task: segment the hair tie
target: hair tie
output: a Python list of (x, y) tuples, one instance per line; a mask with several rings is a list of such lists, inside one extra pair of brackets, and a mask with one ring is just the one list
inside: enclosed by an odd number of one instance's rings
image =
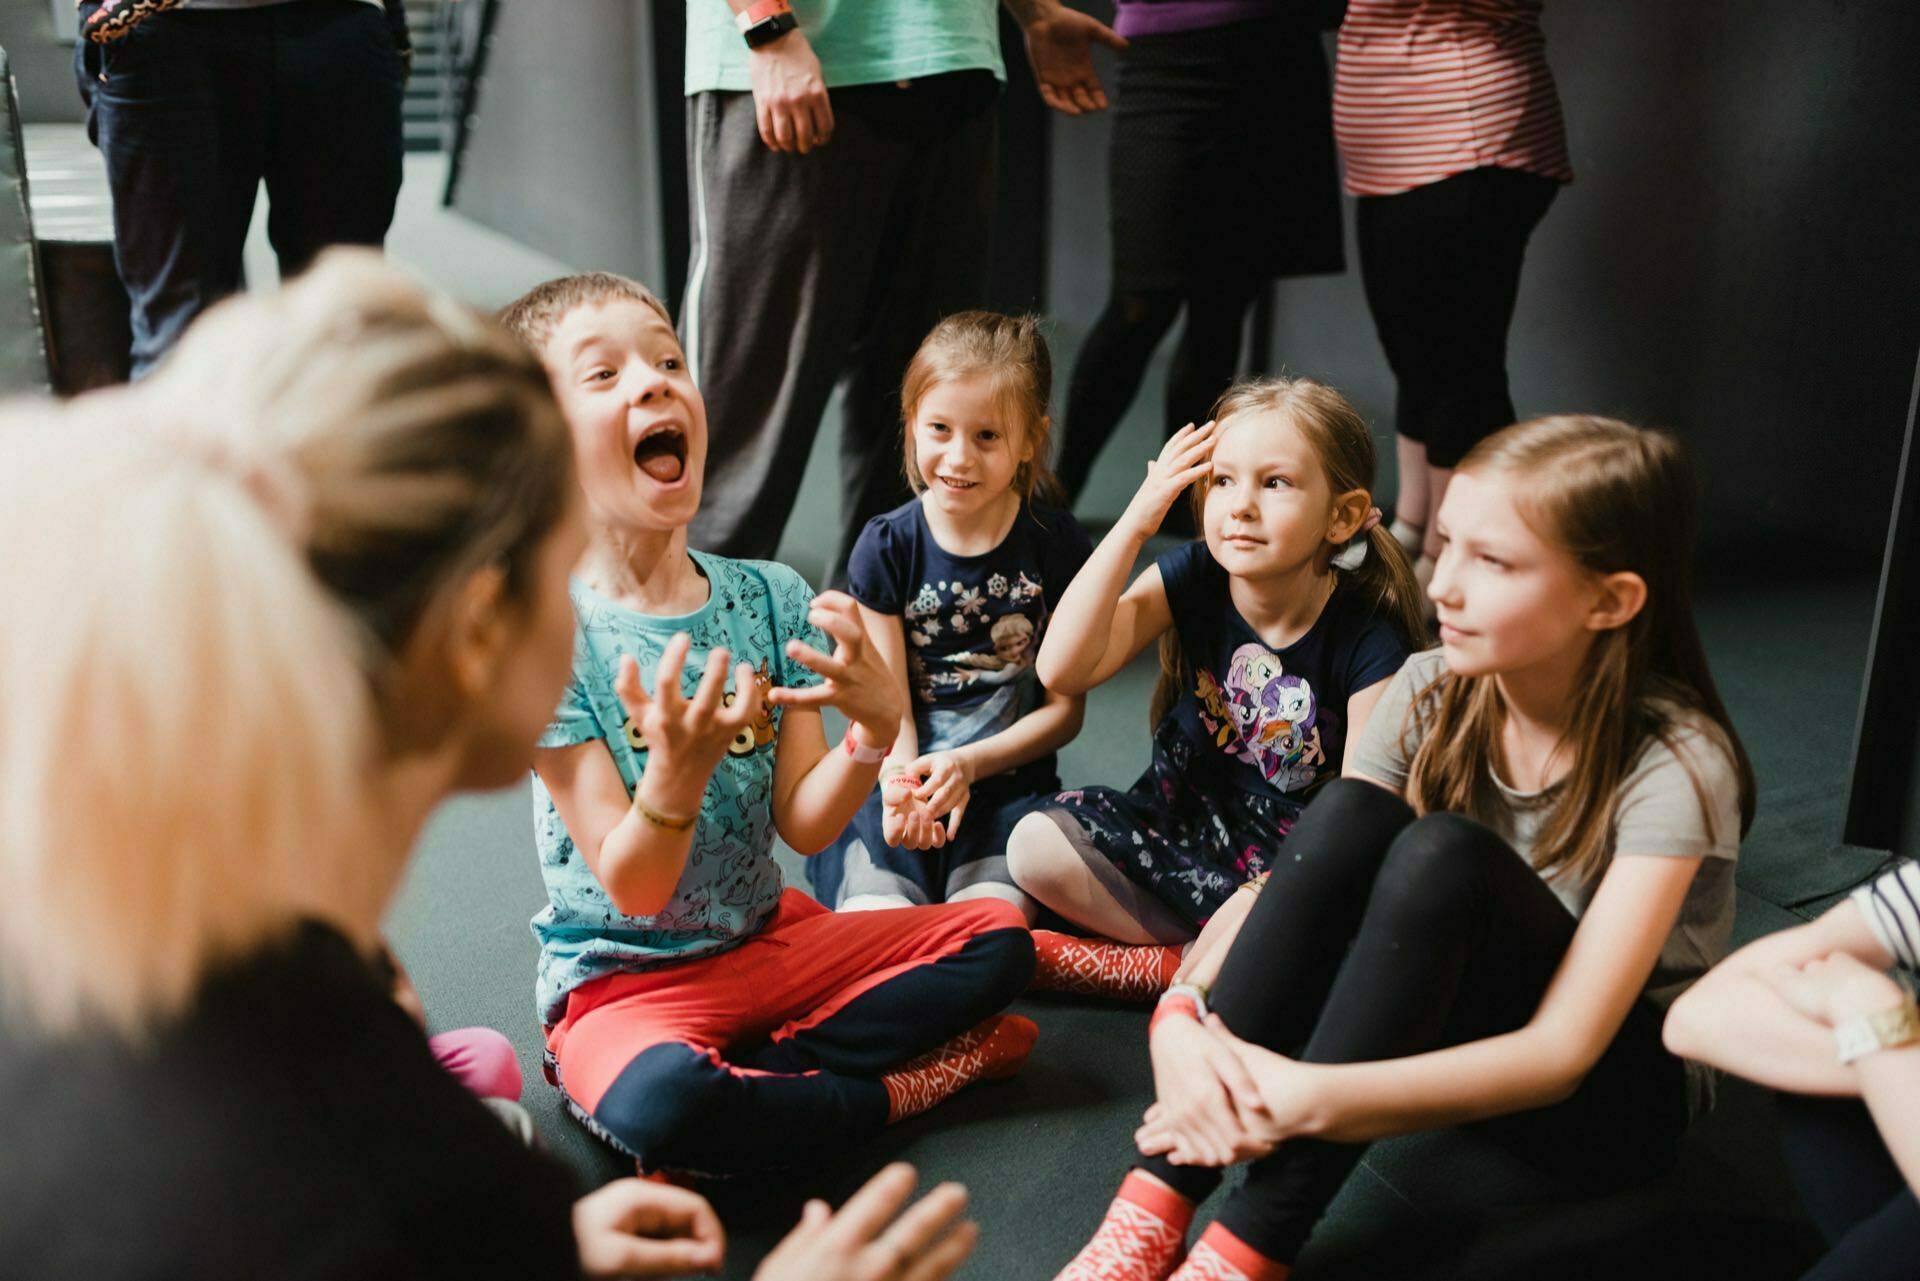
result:
[(1384, 515), (1378, 506), (1370, 507), (1359, 528), (1343, 547), (1331, 559), (1331, 565), (1336, 569), (1349, 572), (1357, 570), (1364, 562), (1368, 549), (1368, 541), (1365, 535), (1381, 523)]

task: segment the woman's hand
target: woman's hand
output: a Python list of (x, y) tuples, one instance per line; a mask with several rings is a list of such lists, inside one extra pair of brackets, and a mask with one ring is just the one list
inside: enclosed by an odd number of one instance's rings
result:
[(824, 678), (822, 684), (807, 688), (774, 688), (768, 698), (781, 705), (815, 708), (832, 705), (846, 715), (867, 745), (884, 749), (897, 734), (902, 712), (895, 679), (867, 636), (854, 599), (842, 592), (825, 592), (813, 599), (808, 620), (837, 643), (831, 657), (798, 640), (788, 641), (787, 655)]
[(937, 813), (916, 795), (920, 780), (907, 766), (893, 766), (891, 776), (884, 772), (881, 780), (883, 837), (889, 845), (906, 849), (920, 850), (941, 848), (947, 841), (947, 827), (939, 822)]
[(755, 1274), (756, 1281), (941, 1281), (952, 1274), (974, 1249), (978, 1233), (973, 1223), (958, 1219), (966, 1204), (966, 1190), (953, 1182), (940, 1185), (896, 1218), (914, 1188), (915, 1176), (912, 1166), (897, 1162), (881, 1170), (834, 1215), (819, 1199), (807, 1202), (799, 1225), (768, 1255)]
[(1121, 520), (1143, 539), (1157, 531), (1173, 504), (1194, 484), (1204, 479), (1210, 469), (1210, 460), (1216, 437), (1216, 423), (1210, 421), (1198, 427), (1190, 423), (1178, 430), (1165, 444), (1158, 458), (1149, 462), (1147, 476), (1122, 514)]
[(1108, 101), (1092, 63), (1091, 48), (1096, 43), (1115, 49), (1127, 49), (1128, 42), (1092, 16), (1056, 3), (1026, 5), (1030, 12), (1022, 16), (1026, 48), (1041, 98), (1046, 105), (1071, 117), (1106, 109)]
[(692, 642), (686, 633), (677, 633), (669, 640), (659, 660), (654, 693), (649, 697), (640, 679), (637, 663), (630, 655), (622, 658), (615, 681), (615, 693), (649, 753), (636, 796), (645, 789), (649, 804), (675, 814), (697, 813), (707, 782), (732, 741), (760, 715), (763, 703), (751, 664), (737, 664), (733, 705), (725, 706), (728, 651), (723, 647), (710, 650), (702, 677), (691, 701), (681, 694), (681, 673)]
[(706, 1200), (690, 1190), (624, 1177), (580, 1198), (573, 1206), (573, 1226), (582, 1272), (589, 1278), (655, 1277), (718, 1271), (724, 1258), (725, 1236), (717, 1216)]
[(1144, 1155), (1167, 1155), (1177, 1164), (1224, 1166), (1259, 1152), (1249, 1148), (1248, 1141), (1265, 1118), (1266, 1105), (1254, 1080), (1234, 1051), (1208, 1027), (1188, 1017), (1173, 1015), (1161, 1019), (1149, 1036), (1157, 1101), (1145, 1117), (1135, 1139)]

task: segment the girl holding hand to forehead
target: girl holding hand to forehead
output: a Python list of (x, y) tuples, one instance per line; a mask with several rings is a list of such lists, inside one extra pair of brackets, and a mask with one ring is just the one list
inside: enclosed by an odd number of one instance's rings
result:
[[(1668, 1167), (1703, 1089), (1660, 1040), (1663, 1008), (1724, 952), (1733, 919), (1733, 861), (1752, 808), (1752, 772), (1711, 679), (1690, 610), (1693, 478), (1672, 438), (1606, 419), (1561, 416), (1512, 426), (1474, 448), (1450, 486), (1438, 515), (1444, 546), (1432, 584), (1442, 646), (1411, 659), (1382, 695), (1341, 779), (1307, 807), (1209, 990), (1208, 963), (1162, 1001), (1150, 1033), (1158, 1097), (1137, 1134), (1139, 1157), (1100, 1229), (1060, 1278), (1281, 1278), (1371, 1139), (1470, 1124), (1543, 1171), (1594, 1192), (1640, 1183)], [(1248, 1176), (1182, 1263), (1193, 1208), (1220, 1184), (1223, 1166), (1244, 1160)]]
[[(1038, 659), (1048, 689), (1075, 696), (1112, 678), (1150, 642), (1162, 640), (1151, 765), (1129, 791), (1095, 786), (1059, 794), (1016, 826), (1008, 853), (1014, 879), (1029, 895), (1109, 944), (1038, 931), (1039, 972), (1068, 976), (1060, 985), (1085, 994), (1151, 1000), (1174, 978), (1187, 943), (1189, 967), (1231, 937), (1285, 833), (1308, 797), (1335, 775), (1418, 630), (1417, 593), (1405, 555), (1380, 526), (1370, 495), (1375, 460), (1372, 430), (1332, 387), (1299, 377), (1242, 384), (1220, 398), (1213, 423), (1183, 428), (1168, 441), (1130, 505), (1067, 591)], [(1162, 556), (1128, 585), (1132, 565), (1175, 501), (1197, 483), (1203, 537)]]

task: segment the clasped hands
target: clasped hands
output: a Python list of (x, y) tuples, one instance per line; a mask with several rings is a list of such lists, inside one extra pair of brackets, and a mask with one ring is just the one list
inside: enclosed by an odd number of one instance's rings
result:
[(971, 759), (961, 750), (926, 753), (906, 765), (888, 764), (882, 771), (883, 834), (890, 845), (915, 850), (939, 849), (955, 838), (969, 801), (973, 774)]
[(1175, 1015), (1164, 1018), (1151, 1030), (1150, 1041), (1157, 1101), (1147, 1109), (1134, 1138), (1139, 1151), (1148, 1156), (1163, 1155), (1175, 1165), (1222, 1167), (1269, 1154), (1282, 1142), (1303, 1132), (1310, 1112), (1314, 1068), (1235, 1037), (1215, 1014), (1203, 1022)]

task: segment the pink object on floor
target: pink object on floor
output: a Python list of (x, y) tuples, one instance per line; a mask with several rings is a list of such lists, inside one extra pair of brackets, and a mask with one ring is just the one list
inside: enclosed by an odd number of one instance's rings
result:
[(429, 1038), (429, 1044), (438, 1062), (475, 1095), (484, 1098), (497, 1098), (517, 1102), (522, 1094), (522, 1076), (516, 1052), (507, 1037), (492, 1028), (472, 1027), (445, 1032)]

